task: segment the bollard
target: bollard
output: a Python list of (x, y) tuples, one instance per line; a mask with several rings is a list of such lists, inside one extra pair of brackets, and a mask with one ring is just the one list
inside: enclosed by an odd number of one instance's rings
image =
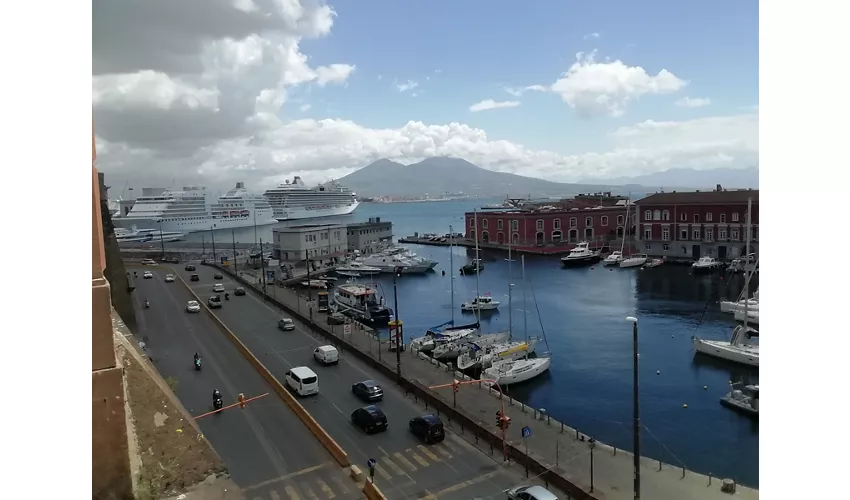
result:
[(559, 441), (556, 441), (556, 466), (560, 465), (559, 464)]
[(662, 464), (660, 460), (658, 462), (658, 467), (659, 465), (658, 471), (661, 471), (662, 469)]
[(564, 425), (562, 421), (561, 423), (561, 427), (560, 432), (563, 433), (564, 431)]
[(613, 454), (615, 457), (617, 453), (617, 449), (616, 446), (613, 446)]
[(685, 476), (685, 467), (682, 467), (682, 477), (684, 480)]
[(711, 486), (712, 481), (712, 477), (710, 473), (708, 475), (708, 486)]
[(576, 437), (577, 441), (579, 438), (579, 434), (578, 429), (575, 430)]

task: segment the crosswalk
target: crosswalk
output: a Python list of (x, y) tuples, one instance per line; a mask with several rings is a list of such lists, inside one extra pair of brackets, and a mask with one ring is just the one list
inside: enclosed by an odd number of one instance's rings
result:
[(288, 478), (268, 482), (242, 489), (246, 500), (319, 500), (332, 499), (343, 500), (360, 499), (364, 496), (357, 486), (342, 470), (338, 470), (336, 474), (324, 474), (320, 476), (307, 475)]

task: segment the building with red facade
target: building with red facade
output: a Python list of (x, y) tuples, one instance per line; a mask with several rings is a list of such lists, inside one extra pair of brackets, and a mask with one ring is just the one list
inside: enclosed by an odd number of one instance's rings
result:
[(523, 209), (489, 210), (478, 212), (465, 212), (465, 236), (470, 239), (474, 239), (477, 233), (482, 243), (511, 244), (524, 247), (537, 246), (574, 244), (582, 241), (601, 242), (620, 238), (626, 230), (626, 204), (624, 200), (619, 204), (611, 206), (575, 207), (567, 209), (551, 207)]
[(758, 253), (758, 229), (759, 225), (758, 190), (724, 190), (719, 184), (714, 191), (679, 192), (659, 193), (650, 195), (636, 202), (638, 221), (637, 236), (637, 250), (653, 257), (665, 257), (678, 260), (686, 259), (695, 260), (703, 256), (711, 256), (720, 260), (727, 260), (746, 255), (745, 244), (748, 200), (752, 200), (752, 233), (750, 253)]

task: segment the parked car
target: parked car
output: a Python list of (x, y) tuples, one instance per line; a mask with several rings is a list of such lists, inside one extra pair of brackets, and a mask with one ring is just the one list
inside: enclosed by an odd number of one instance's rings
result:
[(224, 285), (220, 283), (217, 283), (213, 285), (213, 292), (220, 293), (226, 292), (225, 291)]
[(558, 500), (558, 497), (543, 487), (538, 485), (534, 485), (530, 486), (526, 485), (504, 490), (510, 500)]
[(145, 271), (143, 275), (143, 278), (146, 279), (152, 279), (153, 277), (153, 273), (150, 271)]
[(167, 283), (174, 282), (175, 278), (173, 274), (167, 274), (164, 281)]
[(283, 318), (279, 320), (278, 324), (278, 328), (279, 328), (284, 331), (290, 331), (295, 329), (295, 325), (292, 319), (288, 318)]
[(361, 429), (368, 434), (373, 432), (384, 431), (388, 428), (388, 422), (386, 416), (381, 409), (373, 405), (356, 409), (351, 415), (351, 420), (353, 424)]
[(199, 275), (197, 274), (192, 274), (190, 277), (190, 281), (199, 281)]
[(367, 402), (378, 401), (383, 399), (383, 391), (379, 384), (373, 380), (367, 380), (356, 383), (352, 385), (352, 393), (360, 399)]
[(209, 297), (208, 302), (208, 306), (211, 308), (221, 308), (223, 304), (222, 305), (221, 297), (217, 295)]
[(223, 275), (220, 273), (214, 273), (213, 276), (214, 279), (223, 279)]
[(193, 300), (192, 301), (188, 301), (186, 309), (188, 313), (196, 313), (200, 312), (200, 306), (198, 302)]
[(185, 271), (194, 271), (196, 270), (195, 266), (191, 264), (188, 264), (184, 267)]
[(412, 418), (409, 423), (409, 431), (415, 436), (423, 440), (426, 444), (437, 443), (443, 441), (445, 437), (444, 427), (442, 421), (436, 415), (431, 414)]
[(234, 295), (237, 296), (242, 296), (246, 295), (246, 292), (244, 288), (242, 287), (237, 287), (234, 291)]

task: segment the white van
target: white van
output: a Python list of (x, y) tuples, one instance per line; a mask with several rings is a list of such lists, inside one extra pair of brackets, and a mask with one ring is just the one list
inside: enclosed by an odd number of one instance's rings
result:
[(334, 364), (338, 364), (339, 360), (339, 353), (337, 349), (333, 346), (329, 345), (324, 345), (316, 348), (313, 353), (314, 359), (320, 363), (325, 365)]
[(305, 396), (319, 393), (318, 377), (316, 373), (307, 367), (301, 366), (292, 368), (285, 373), (285, 380), (287, 385), (297, 394), (301, 396)]

